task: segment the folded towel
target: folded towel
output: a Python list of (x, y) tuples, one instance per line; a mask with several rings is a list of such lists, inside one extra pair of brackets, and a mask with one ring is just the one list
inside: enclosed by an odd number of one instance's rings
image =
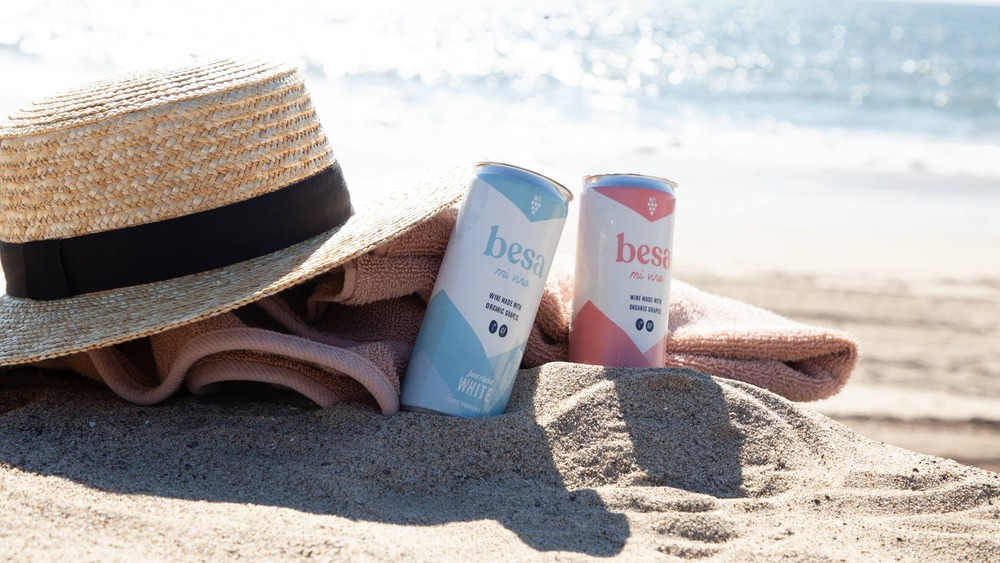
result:
[(121, 397), (136, 404), (155, 404), (174, 394), (182, 385), (195, 394), (209, 393), (226, 381), (256, 381), (293, 389), (323, 407), (344, 401), (375, 401), (384, 414), (398, 412), (399, 374), (409, 355), (410, 347), (389, 341), (361, 343), (338, 341), (330, 337), (318, 341), (254, 326), (245, 321), (242, 315), (227, 313), (206, 320), (123, 345), (113, 346), (38, 363), (40, 367), (70, 369), (106, 384)]
[(675, 279), (671, 285), (667, 353), (667, 365), (673, 367), (689, 367), (703, 373), (739, 380), (764, 388), (795, 401), (814, 401), (834, 395), (844, 386), (858, 360), (859, 348), (857, 341), (847, 332), (801, 324), (776, 314), (739, 301), (710, 294)]
[[(449, 209), (422, 225), (313, 281), (232, 312), (131, 343), (39, 363), (43, 367), (68, 368), (102, 381), (123, 398), (139, 404), (152, 404), (166, 399), (183, 385), (192, 393), (207, 393), (227, 381), (259, 381), (294, 389), (324, 407), (343, 401), (374, 401), (386, 415), (397, 411), (399, 388), (457, 213)], [(848, 333), (804, 325), (747, 304), (703, 292), (674, 279), (671, 290), (666, 364), (755, 384), (797, 401), (817, 400), (835, 394), (845, 383), (858, 359), (858, 344)], [(554, 262), (522, 361), (522, 368), (566, 360), (573, 286), (567, 266)]]

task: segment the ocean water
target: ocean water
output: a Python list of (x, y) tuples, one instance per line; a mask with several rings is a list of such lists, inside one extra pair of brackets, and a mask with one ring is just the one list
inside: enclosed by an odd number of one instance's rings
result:
[(791, 225), (843, 221), (869, 228), (967, 230), (1000, 234), (1000, 55), (1000, 2), (950, 2), (794, 0), (550, 0), (468, 1), (260, 2), (62, 0), (7, 3), (0, 24), (0, 65), (8, 79), (0, 85), (0, 113), (6, 113), (45, 93), (118, 70), (165, 65), (205, 55), (255, 55), (294, 61), (304, 72), (341, 161), (357, 163), (353, 177), (368, 178), (423, 162), (483, 155), (536, 168), (574, 187), (583, 174), (615, 170), (659, 174), (679, 181), (691, 215), (723, 221), (754, 212)]
[(614, 112), (651, 125), (667, 126), (681, 119), (732, 122), (776, 121), (805, 126), (895, 130), (991, 141), (1000, 141), (1000, 5), (983, 4), (863, 1), (724, 0), (708, 1), (662, 0), (605, 2), (569, 0), (507, 3), (503, 9), (487, 2), (367, 2), (363, 3), (241, 2), (239, 7), (201, 2), (23, 2), (7, 5), (0, 26), (0, 48), (16, 56), (67, 61), (86, 66), (133, 67), (173, 61), (177, 56), (249, 51), (296, 59), (318, 78), (397, 85), (404, 88), (444, 88), (470, 95), (555, 106), (570, 117), (586, 119), (596, 113)]

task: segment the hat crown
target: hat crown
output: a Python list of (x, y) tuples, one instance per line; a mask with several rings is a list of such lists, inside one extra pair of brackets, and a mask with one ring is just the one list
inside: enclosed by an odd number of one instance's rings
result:
[(120, 75), (46, 98), (0, 121), (0, 241), (17, 243), (65, 238), (139, 225), (196, 213), (242, 201), (285, 187), (328, 168), (335, 160), (300, 74), (294, 68), (265, 61), (221, 59), (197, 62), (186, 67)]

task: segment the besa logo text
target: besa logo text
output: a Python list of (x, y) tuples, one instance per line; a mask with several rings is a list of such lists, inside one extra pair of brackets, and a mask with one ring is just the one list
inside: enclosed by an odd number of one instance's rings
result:
[(483, 254), (495, 258), (504, 258), (512, 264), (519, 265), (523, 268), (532, 272), (537, 276), (541, 278), (545, 263), (545, 257), (533, 249), (516, 242), (508, 242), (499, 235), (499, 225), (493, 225), (491, 229), (485, 250)]
[(624, 232), (617, 234), (617, 257), (616, 261), (620, 263), (630, 263), (637, 260), (640, 264), (670, 269), (670, 249), (662, 247), (642, 244), (637, 247), (634, 245), (625, 241)]

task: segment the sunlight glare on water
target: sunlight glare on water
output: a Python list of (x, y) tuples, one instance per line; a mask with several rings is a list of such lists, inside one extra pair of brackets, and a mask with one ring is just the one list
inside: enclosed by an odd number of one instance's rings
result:
[(693, 2), (640, 0), (612, 3), (582, 0), (508, 3), (503, 11), (484, 1), (464, 2), (461, 9), (446, 1), (414, 3), (382, 0), (362, 3), (318, 5), (302, 1), (285, 1), (277, 11), (271, 2), (244, 2), (239, 5), (190, 1), (121, 3), (93, 1), (48, 1), (12, 4), (0, 28), (0, 45), (11, 45), (24, 54), (56, 60), (129, 67), (171, 64), (184, 57), (220, 53), (256, 54), (295, 61), (328, 77), (410, 81), (546, 103), (556, 101), (572, 112), (631, 110), (637, 118), (694, 111), (700, 115), (742, 118), (763, 115), (803, 125), (874, 127), (976, 137), (1000, 136), (997, 86), (1000, 75), (1000, 36), (991, 24), (1000, 21), (1000, 7), (889, 2), (798, 2), (779, 0)]

